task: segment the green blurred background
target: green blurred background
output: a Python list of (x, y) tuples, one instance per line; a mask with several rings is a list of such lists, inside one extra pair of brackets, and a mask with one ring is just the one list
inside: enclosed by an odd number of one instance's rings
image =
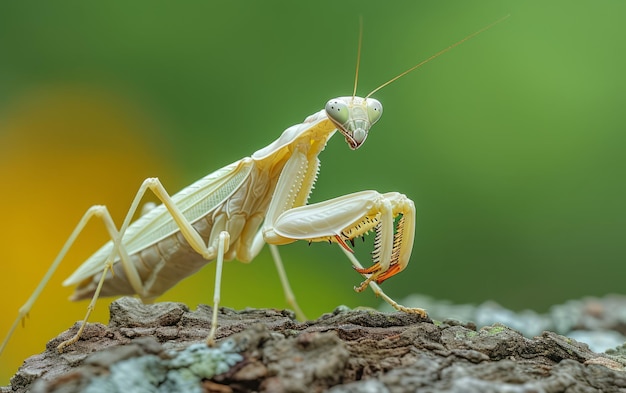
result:
[[(323, 164), (312, 202), (364, 189), (403, 192), (416, 201), (418, 209), (417, 238), (409, 268), (383, 284), (388, 294), (398, 299), (415, 292), (458, 302), (480, 302), (490, 299), (514, 309), (530, 308), (540, 311), (567, 299), (622, 291), (626, 242), (625, 129), (626, 76), (626, 3), (619, 1), (472, 1), (416, 2), (157, 2), (2, 2), (0, 6), (0, 225), (2, 317), (0, 335), (4, 333), (84, 211), (92, 204), (106, 204), (119, 223), (143, 178), (157, 175), (172, 193), (204, 175), (267, 145), (289, 126), (322, 109), (328, 98), (351, 94), (360, 14), (365, 22), (359, 91), (362, 95), (428, 56), (509, 13), (507, 20), (377, 93), (386, 111), (362, 148), (351, 152), (339, 136), (331, 141), (321, 158)], [(337, 246), (303, 243), (282, 247), (286, 268), (302, 307), (312, 319), (340, 304), (376, 306), (380, 303), (371, 292), (356, 294), (351, 288), (360, 282)], [(106, 237), (101, 224), (93, 224), (77, 244), (0, 359), (0, 381), (4, 384), (26, 356), (42, 351), (46, 341), (82, 317), (87, 304), (65, 301), (73, 290), (59, 285)], [(222, 298), (224, 307), (286, 307), (267, 249), (250, 266), (232, 262), (225, 267)], [(213, 285), (213, 264), (160, 298), (195, 305), (210, 302)], [(94, 321), (106, 323), (108, 299), (100, 301)], [(370, 248), (356, 246), (364, 260)]]

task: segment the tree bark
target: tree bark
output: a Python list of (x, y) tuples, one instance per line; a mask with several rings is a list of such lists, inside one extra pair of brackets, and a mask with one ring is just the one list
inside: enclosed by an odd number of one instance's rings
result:
[[(238, 311), (222, 308), (220, 312), (219, 344), (212, 357), (220, 366), (213, 372), (193, 380), (186, 390), (204, 392), (479, 392), (529, 393), (534, 392), (626, 392), (626, 375), (623, 358), (593, 352), (585, 345), (550, 331), (530, 339), (503, 325), (486, 326), (478, 330), (472, 325), (449, 321), (438, 323), (415, 315), (340, 308), (313, 321), (298, 323), (291, 312), (269, 309), (253, 309)], [(175, 352), (204, 340), (209, 331), (211, 308), (203, 305), (193, 312), (180, 303), (161, 303), (146, 306), (134, 298), (121, 298), (111, 304), (111, 319), (109, 325), (89, 324), (79, 341), (60, 355), (55, 347), (77, 331), (78, 324), (50, 341), (44, 353), (29, 358), (2, 392), (134, 392), (132, 383), (151, 383), (146, 391), (172, 391), (173, 371), (186, 373), (191, 364), (182, 367)], [(139, 375), (139, 382), (130, 380), (133, 373)], [(112, 377), (121, 372), (123, 377), (116, 382)]]

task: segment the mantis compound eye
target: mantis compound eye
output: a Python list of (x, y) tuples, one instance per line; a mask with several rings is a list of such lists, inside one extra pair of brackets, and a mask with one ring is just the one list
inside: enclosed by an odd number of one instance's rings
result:
[(381, 103), (378, 100), (371, 98), (366, 99), (367, 105), (367, 112), (370, 123), (370, 126), (378, 121), (382, 115), (383, 108)]
[(325, 107), (325, 110), (327, 114), (336, 124), (343, 125), (347, 123), (350, 118), (350, 112), (347, 104), (337, 99), (333, 99), (328, 102)]

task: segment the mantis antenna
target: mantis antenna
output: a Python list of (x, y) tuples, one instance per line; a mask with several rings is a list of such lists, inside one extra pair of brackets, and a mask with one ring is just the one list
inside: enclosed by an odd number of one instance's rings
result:
[[(365, 98), (365, 100), (381, 89), (411, 72), (434, 59), (447, 52), (459, 45), (471, 39), (487, 30), (508, 18), (511, 14), (508, 14), (503, 17), (475, 32), (467, 36), (461, 40), (436, 53), (428, 58), (424, 60), (382, 84), (370, 92)], [(360, 58), (361, 40), (362, 32), (359, 39), (359, 46), (358, 53)], [(357, 60), (357, 78), (358, 74), (359, 60)], [(355, 95), (356, 93), (356, 79), (355, 81)]]
[(359, 18), (359, 36), (357, 54), (357, 58), (355, 75), (354, 88), (352, 96), (353, 100), (356, 95), (358, 82), (358, 77), (360, 65), (361, 51), (362, 46), (363, 28), (363, 19), (362, 14)]

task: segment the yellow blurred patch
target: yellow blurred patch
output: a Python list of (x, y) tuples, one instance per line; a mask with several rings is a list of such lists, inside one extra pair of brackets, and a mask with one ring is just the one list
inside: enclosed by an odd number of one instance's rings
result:
[[(117, 224), (121, 222), (142, 180), (150, 175), (164, 177), (176, 171), (164, 148), (158, 146), (154, 132), (157, 121), (150, 119), (150, 114), (137, 109), (137, 103), (120, 95), (79, 87), (55, 87), (27, 94), (3, 110), (0, 120), (0, 245), (2, 252), (2, 272), (0, 276), (0, 293), (3, 315), (0, 319), (0, 334), (5, 335), (18, 310), (30, 295), (84, 212), (93, 204), (106, 204)], [(102, 224), (94, 221), (86, 229), (68, 255), (33, 308), (24, 328), (19, 327), (0, 360), (0, 381), (4, 386), (25, 357), (43, 351), (46, 341), (83, 318), (88, 302), (71, 303), (67, 300), (73, 289), (61, 287), (61, 282), (108, 238)], [(108, 319), (108, 300), (99, 302), (91, 321), (107, 323)]]

